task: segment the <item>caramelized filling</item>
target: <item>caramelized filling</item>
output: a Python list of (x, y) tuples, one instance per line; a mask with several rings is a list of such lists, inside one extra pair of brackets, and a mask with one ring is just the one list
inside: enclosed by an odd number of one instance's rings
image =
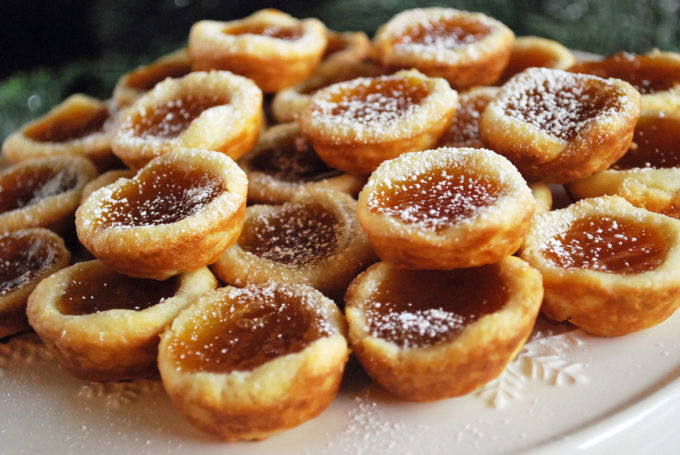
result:
[(23, 234), (18, 231), (4, 236), (0, 237), (0, 279), (0, 297), (28, 284), (40, 274), (42, 270), (52, 265), (57, 259), (55, 246), (45, 239), (38, 236)]
[(484, 176), (477, 176), (464, 172), (441, 169), (434, 169), (424, 175), (412, 175), (405, 181), (395, 182), (375, 192), (369, 201), (369, 206), (371, 211), (398, 218), (405, 223), (418, 225), (425, 229), (439, 231), (475, 215), (481, 209), (492, 205), (502, 196), (502, 189), (497, 182)]
[(57, 305), (58, 311), (65, 315), (86, 315), (114, 309), (120, 309), (140, 311), (157, 304), (175, 295), (180, 286), (180, 277), (176, 276), (164, 281), (134, 278), (119, 274), (111, 270), (97, 267), (88, 269), (80, 274), (70, 282)]
[(394, 343), (403, 348), (418, 348), (431, 346), (451, 339), (461, 332), (469, 324), (486, 315), (501, 310), (508, 298), (508, 290), (502, 279), (497, 265), (490, 265), (481, 267), (443, 271), (410, 271), (393, 268), (379, 285), (377, 290), (366, 305), (366, 315), (371, 335)]
[(42, 200), (68, 191), (74, 188), (78, 182), (77, 176), (73, 170), (68, 168), (60, 169), (54, 169), (47, 167), (30, 166), (12, 172), (8, 172), (0, 177), (0, 213), (18, 209), (38, 203)]
[(136, 135), (144, 138), (151, 137), (170, 139), (179, 136), (204, 111), (210, 108), (229, 103), (224, 98), (215, 96), (203, 96), (199, 97), (191, 96), (188, 96), (178, 99), (166, 101), (149, 109), (142, 115), (141, 114), (133, 121), (133, 125)]
[(455, 50), (468, 45), (472, 44), (481, 40), (491, 33), (491, 29), (487, 26), (474, 19), (462, 17), (442, 19), (435, 22), (423, 21), (409, 28), (402, 36), (398, 37), (395, 44), (399, 45), (408, 44), (413, 44), (442, 49), (446, 49)]
[(299, 26), (291, 27), (283, 27), (275, 25), (255, 24), (244, 24), (246, 25), (231, 26), (222, 31), (224, 33), (230, 35), (258, 35), (283, 40), (291, 41), (299, 39), (303, 36), (303, 30)]
[(299, 352), (315, 341), (332, 333), (331, 329), (305, 297), (271, 287), (241, 289), (230, 294), (231, 300), (212, 306), (202, 314), (196, 315), (187, 330), (172, 341), (170, 348), (178, 368), (193, 372), (229, 373), (235, 371), (249, 371), (279, 357)]
[(634, 224), (629, 221), (606, 216), (593, 216), (575, 220), (567, 231), (554, 237), (543, 252), (546, 257), (561, 267), (586, 269), (625, 274), (640, 273), (653, 270), (665, 261), (668, 246), (666, 240), (655, 230), (642, 224)]
[(635, 168), (670, 168), (680, 166), (680, 142), (678, 134), (680, 130), (680, 119), (672, 117), (648, 117), (642, 116), (636, 126), (634, 134), (633, 145), (623, 157), (614, 164), (613, 168), (620, 170)]
[(60, 143), (82, 138), (102, 130), (106, 121), (110, 118), (110, 113), (106, 107), (96, 110), (88, 109), (72, 110), (50, 118), (26, 130), (26, 136), (35, 141), (42, 142)]
[(536, 47), (520, 50), (516, 49), (513, 49), (510, 59), (499, 81), (506, 81), (515, 75), (531, 67), (553, 67), (557, 60), (554, 54), (549, 52), (543, 51)]
[(177, 222), (198, 212), (226, 190), (224, 182), (215, 176), (201, 169), (179, 167), (168, 164), (158, 164), (150, 171), (139, 175), (122, 187), (118, 188), (104, 203), (100, 211), (99, 229), (118, 226), (133, 227), (166, 224)]
[(129, 74), (126, 81), (127, 86), (143, 91), (149, 91), (158, 83), (167, 78), (179, 78), (184, 76), (191, 72), (191, 66), (185, 63), (165, 63), (161, 65), (152, 65), (148, 67), (139, 69)]
[(349, 45), (348, 41), (340, 34), (327, 34), (327, 44), (322, 57), (324, 59), (338, 52), (348, 49)]
[(461, 95), (459, 99), (459, 105), (456, 111), (454, 119), (450, 127), (442, 138), (441, 142), (443, 143), (467, 145), (469, 143), (474, 146), (481, 146), (481, 139), (479, 129), (480, 117), (486, 107), (495, 95), (488, 91), (477, 92), (477, 93)]
[(244, 226), (239, 242), (242, 249), (263, 258), (280, 263), (293, 266), (305, 266), (321, 261), (334, 253), (338, 247), (339, 237), (338, 219), (334, 214), (320, 204), (291, 204), (271, 213), (247, 220)]

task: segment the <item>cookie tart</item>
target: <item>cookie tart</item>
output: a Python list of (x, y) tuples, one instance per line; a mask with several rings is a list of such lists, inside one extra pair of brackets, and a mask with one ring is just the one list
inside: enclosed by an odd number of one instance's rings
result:
[(173, 402), (192, 423), (202, 430), (228, 441), (262, 439), (300, 424), (322, 412), (334, 398), (338, 390), (349, 351), (345, 337), (346, 330), (344, 317), (335, 304), (313, 288), (298, 284), (269, 283), (240, 289), (228, 287), (207, 293), (177, 317), (161, 339), (158, 362), (163, 384)]
[(133, 177), (136, 173), (135, 171), (128, 169), (116, 169), (118, 170), (113, 170), (102, 173), (85, 185), (82, 192), (81, 199), (81, 203), (85, 201), (89, 195), (98, 189), (115, 182), (120, 178), (124, 178), (128, 179)]
[(365, 183), (365, 179), (328, 167), (319, 157), (310, 143), (301, 133), (296, 122), (273, 126), (263, 133), (254, 150), (240, 159), (238, 163), (248, 176), (248, 202), (277, 204), (288, 201), (297, 193), (301, 191), (320, 189), (331, 189), (354, 195), (358, 193)]
[(567, 320), (590, 333), (603, 336), (618, 336), (653, 326), (668, 318), (680, 305), (680, 221), (636, 207), (616, 195), (599, 198), (585, 199), (561, 210), (556, 210), (538, 216), (527, 235), (521, 257), (542, 273), (546, 297), (541, 310), (549, 318), (560, 321)]
[(230, 158), (221, 153), (194, 149), (180, 148), (154, 159), (131, 179), (121, 179), (92, 193), (76, 212), (76, 228), (81, 243), (96, 257), (120, 273), (142, 278), (165, 279), (173, 275), (202, 267), (215, 261), (236, 239), (241, 231), (245, 210), (247, 187), (247, 177)]
[(217, 281), (206, 267), (161, 281), (133, 278), (119, 274), (99, 261), (95, 260), (76, 264), (50, 276), (39, 284), (29, 298), (27, 312), (30, 324), (64, 369), (78, 378), (93, 381), (116, 381), (152, 376), (157, 372), (156, 360), (160, 335), (181, 310), (203, 294), (217, 286)]
[(51, 231), (40, 228), (31, 228), (12, 231), (8, 233), (0, 234), (0, 338), (5, 337), (26, 330), (30, 328), (26, 315), (26, 305), (28, 297), (41, 280), (64, 267), (68, 266), (71, 256), (62, 239)]
[(403, 268), (416, 269), (453, 269), (494, 263), (518, 250), (535, 209), (535, 203), (530, 190), (515, 167), (506, 159), (490, 150), (466, 148), (440, 148), (419, 152), (409, 153), (383, 163), (371, 176), (358, 198), (357, 216), (377, 254), (383, 261)]
[(560, 43), (556, 41), (536, 36), (523, 36), (516, 38), (513, 44), (510, 58), (497, 84), (502, 84), (515, 75), (531, 67), (541, 67), (565, 70), (576, 64), (576, 59), (570, 50)]
[(228, 22), (208, 21), (199, 21), (192, 26), (189, 38), (189, 51), (194, 70), (204, 71), (213, 69), (230, 71), (252, 79), (265, 93), (272, 93), (300, 82), (310, 75), (319, 63), (326, 47), (326, 28), (318, 19), (310, 19), (298, 20), (280, 11), (265, 8), (243, 19)]
[(407, 152), (427, 149), (436, 143), (455, 114), (457, 94), (443, 79), (427, 77), (414, 69), (387, 76), (356, 79), (331, 85), (316, 92), (299, 119), (301, 131), (308, 138), (323, 161), (331, 167), (359, 175), (371, 173), (381, 162)]
[(254, 205), (247, 208), (242, 234), (234, 246), (227, 250), (213, 266), (214, 273), (228, 284), (239, 286), (270, 281), (307, 284), (316, 288), (332, 298), (342, 297), (350, 281), (369, 264), (375, 261), (375, 255), (367, 238), (356, 221), (356, 202), (347, 194), (327, 190), (300, 193), (290, 201), (280, 206)]
[(494, 87), (477, 87), (459, 94), (458, 103), (454, 117), (450, 125), (446, 129), (438, 144), (439, 146), (454, 147), (464, 147), (487, 148), (481, 138), (479, 130), (479, 122), (481, 116), (489, 102), (498, 94), (500, 88)]
[(253, 82), (243, 77), (224, 71), (194, 72), (178, 79), (166, 79), (136, 101), (122, 113), (117, 125), (112, 145), (114, 153), (132, 169), (139, 169), (152, 159), (180, 147), (188, 147), (219, 151), (234, 159), (251, 150), (257, 141), (262, 115), (262, 93)]
[(623, 155), (630, 146), (634, 128), (640, 113), (640, 95), (629, 83), (616, 79), (604, 79), (594, 76), (544, 68), (530, 68), (509, 80), (502, 88), (498, 96), (488, 104), (480, 121), (480, 131), (483, 141), (493, 150), (505, 156), (515, 164), (527, 180), (554, 183), (565, 183), (606, 169)]
[(540, 306), (543, 293), (540, 274), (518, 258), (510, 256), (493, 265), (447, 271), (403, 270), (385, 263), (377, 263), (361, 274), (352, 283), (346, 295), (346, 314), (349, 327), (349, 336), (355, 355), (371, 378), (397, 397), (414, 401), (430, 401), (466, 394), (498, 376), (519, 351), (533, 328)]

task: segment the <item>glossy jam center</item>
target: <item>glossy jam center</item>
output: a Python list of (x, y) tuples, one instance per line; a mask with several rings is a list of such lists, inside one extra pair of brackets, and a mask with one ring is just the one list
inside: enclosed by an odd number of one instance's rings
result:
[(469, 18), (460, 17), (446, 20), (442, 19), (437, 21), (423, 21), (414, 26), (410, 27), (404, 34), (397, 39), (397, 45), (414, 44), (437, 48), (454, 50), (474, 43), (479, 41), (491, 33), (491, 29), (487, 26), (473, 19)]
[(60, 115), (54, 115), (48, 119), (26, 130), (26, 136), (38, 142), (47, 142), (60, 143), (82, 138), (102, 130), (106, 121), (111, 117), (107, 108), (95, 109), (97, 110), (89, 109), (71, 110)]
[(225, 34), (234, 35), (259, 35), (284, 40), (297, 40), (303, 36), (303, 30), (299, 27), (283, 27), (275, 25), (255, 24), (248, 25), (243, 25), (235, 27), (230, 27), (223, 31)]
[(269, 260), (284, 264), (295, 266), (309, 265), (321, 261), (334, 253), (338, 247), (340, 227), (336, 215), (321, 205), (308, 203), (309, 204), (292, 204), (268, 214), (249, 219), (245, 224), (238, 244), (246, 251)]
[(18, 209), (35, 204), (45, 199), (72, 190), (78, 183), (78, 178), (75, 172), (70, 168), (56, 169), (46, 167), (30, 166), (6, 173), (0, 177), (0, 213)]
[(672, 117), (648, 117), (642, 116), (636, 126), (633, 140), (634, 144), (620, 160), (615, 163), (614, 168), (622, 170), (626, 169), (651, 167), (652, 168), (671, 168), (680, 166), (680, 119)]
[(475, 215), (481, 209), (492, 205), (502, 196), (502, 188), (493, 180), (484, 176), (478, 176), (457, 170), (443, 169), (439, 168), (431, 171), (426, 174), (414, 175), (402, 182), (392, 182), (390, 186), (375, 191), (367, 203), (371, 211), (400, 219), (402, 222), (418, 226), (425, 229), (439, 231)]
[(557, 61), (556, 56), (552, 53), (541, 49), (537, 47), (530, 47), (522, 50), (513, 50), (509, 61), (499, 81), (506, 81), (515, 75), (531, 67), (553, 67)]
[(456, 111), (454, 119), (451, 125), (444, 135), (441, 141), (442, 143), (459, 145), (460, 146), (482, 146), (479, 130), (480, 117), (487, 105), (495, 95), (495, 91), (489, 90), (475, 92), (471, 94), (464, 94), (459, 97), (459, 105)]
[(333, 331), (314, 307), (314, 302), (306, 302), (304, 297), (271, 287), (269, 288), (245, 288), (220, 304), (212, 306), (202, 314), (197, 315), (187, 329), (171, 343), (170, 349), (179, 368), (193, 372), (229, 373), (233, 371), (249, 371), (281, 356), (299, 352), (318, 339), (329, 335)]
[(431, 346), (449, 340), (458, 334), (469, 324), (486, 315), (501, 310), (508, 298), (508, 290), (500, 276), (498, 266), (491, 265), (482, 267), (445, 271), (410, 271), (393, 268), (379, 286), (377, 290), (366, 305), (366, 314), (371, 335), (393, 342), (403, 348), (415, 348)]
[(97, 267), (88, 269), (78, 274), (69, 284), (57, 305), (58, 311), (65, 315), (86, 315), (114, 309), (120, 309), (140, 311), (157, 304), (175, 295), (180, 285), (180, 280), (178, 276), (162, 281), (134, 278), (119, 274), (114, 271)]
[(0, 237), (0, 297), (28, 284), (39, 275), (41, 271), (55, 263), (57, 257), (55, 245), (42, 237), (15, 232)]
[(110, 198), (105, 199), (99, 213), (100, 219), (100, 228), (119, 226), (129, 227), (168, 224), (179, 221), (196, 213), (225, 191), (224, 181), (201, 169), (179, 167), (166, 164), (154, 165), (153, 169), (138, 176), (127, 184), (113, 192)]
[(185, 63), (177, 62), (166, 62), (168, 63), (152, 65), (148, 67), (140, 69), (129, 74), (126, 81), (126, 85), (142, 91), (146, 91), (150, 90), (158, 83), (167, 78), (179, 78), (191, 73), (191, 66)]
[(204, 111), (210, 108), (229, 103), (224, 98), (215, 96), (187, 96), (182, 98), (166, 101), (157, 105), (150, 109), (146, 110), (143, 115), (139, 115), (133, 121), (133, 125), (136, 135), (143, 137), (154, 137), (168, 139), (175, 138), (188, 128), (191, 123)]
[(561, 267), (586, 269), (625, 274), (640, 273), (653, 270), (665, 261), (668, 246), (666, 240), (653, 228), (612, 217), (604, 216), (602, 217), (587, 217), (576, 220), (567, 231), (553, 238), (543, 253), (549, 259)]

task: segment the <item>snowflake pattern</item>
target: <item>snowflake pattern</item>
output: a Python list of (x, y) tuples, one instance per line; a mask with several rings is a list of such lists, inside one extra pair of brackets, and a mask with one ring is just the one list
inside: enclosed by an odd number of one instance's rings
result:
[(42, 343), (36, 334), (32, 333), (26, 333), (9, 338), (6, 342), (0, 343), (0, 376), (13, 364), (19, 364), (30, 365), (40, 361), (51, 359), (52, 355)]
[(161, 389), (160, 380), (141, 379), (132, 381), (122, 382), (91, 383), (81, 386), (77, 394), (80, 399), (87, 400), (104, 399), (105, 409), (112, 410), (116, 410), (139, 400), (142, 395), (153, 393)]

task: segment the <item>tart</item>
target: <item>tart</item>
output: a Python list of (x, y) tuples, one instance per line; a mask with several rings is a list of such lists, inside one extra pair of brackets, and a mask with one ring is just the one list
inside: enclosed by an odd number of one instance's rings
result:
[(518, 258), (510, 256), (495, 264), (480, 267), (447, 271), (405, 270), (383, 263), (376, 263), (352, 282), (346, 296), (346, 314), (349, 327), (349, 337), (355, 354), (368, 375), (393, 395), (410, 401), (432, 401), (466, 394), (500, 375), (506, 366), (520, 350), (533, 327), (539, 310), (543, 293), (540, 274)]
[(510, 57), (514, 35), (510, 29), (500, 22), (481, 13), (474, 13), (448, 8), (426, 8), (403, 11), (395, 16), (378, 30), (374, 40), (377, 53), (383, 65), (388, 69), (415, 68), (431, 77), (443, 77), (456, 89), (463, 89), (477, 86), (493, 84), (499, 77), (506, 66)]
[(153, 160), (131, 179), (121, 179), (92, 193), (76, 212), (76, 226), (79, 240), (92, 254), (117, 272), (135, 277), (162, 280), (176, 274), (193, 270), (214, 262), (236, 239), (241, 231), (245, 210), (247, 187), (246, 176), (230, 158), (221, 153), (194, 149), (179, 148)]
[(310, 143), (301, 133), (296, 122), (272, 126), (263, 134), (254, 150), (240, 159), (238, 163), (248, 176), (248, 202), (276, 204), (288, 201), (298, 192), (319, 189), (330, 189), (356, 195), (364, 185), (365, 179), (330, 168), (320, 159)]
[(239, 286), (270, 281), (305, 284), (316, 288), (332, 298), (341, 298), (351, 280), (369, 264), (375, 261), (375, 255), (367, 238), (356, 220), (356, 202), (349, 195), (333, 191), (301, 192), (290, 201), (280, 206), (256, 205), (248, 207), (242, 233), (235, 245), (226, 251), (213, 266), (214, 273), (228, 284)]
[(561, 210), (555, 210), (539, 216), (527, 235), (521, 257), (542, 273), (545, 291), (542, 311), (548, 318), (560, 321), (567, 320), (591, 334), (603, 336), (619, 336), (650, 327), (663, 321), (680, 306), (680, 221), (636, 207), (616, 195), (599, 198), (585, 199)]
[(489, 102), (498, 94), (500, 88), (494, 87), (478, 87), (459, 94), (459, 100), (454, 117), (450, 125), (446, 129), (439, 141), (439, 146), (454, 147), (462, 147), (487, 148), (480, 136), (479, 125), (480, 118)]
[(61, 238), (51, 231), (40, 228), (30, 228), (0, 234), (0, 338), (15, 334), (30, 328), (26, 315), (26, 305), (28, 297), (41, 280), (68, 265), (70, 260), (70, 254)]
[(382, 161), (396, 157), (405, 152), (427, 149), (436, 143), (455, 114), (457, 94), (443, 79), (427, 77), (415, 70), (399, 72), (389, 76), (356, 79), (331, 85), (316, 92), (300, 118), (300, 127), (304, 135), (308, 138), (323, 161), (331, 167), (359, 175), (371, 173)]
[(189, 305), (201, 295), (217, 286), (217, 281), (206, 267), (161, 281), (133, 278), (119, 274), (98, 260), (75, 264), (56, 273), (41, 282), (29, 298), (27, 313), (31, 325), (64, 369), (78, 378), (93, 381), (119, 381), (152, 376), (157, 373), (156, 360), (160, 335), (182, 309)]
[(539, 182), (529, 185), (536, 204), (535, 216), (542, 213), (548, 212), (552, 209), (553, 199), (552, 193), (551, 189), (549, 185), (544, 183)]
[(512, 77), (531, 67), (541, 67), (565, 70), (576, 64), (576, 59), (570, 50), (560, 43), (556, 41), (540, 37), (532, 36), (524, 36), (516, 38), (513, 44), (509, 61), (497, 83), (502, 84)]
[(101, 174), (89, 182), (83, 189), (81, 197), (81, 203), (85, 201), (89, 196), (92, 193), (98, 189), (115, 182), (120, 178), (124, 178), (128, 179), (134, 177), (135, 171), (128, 169), (116, 169)]
[(357, 218), (381, 260), (399, 267), (413, 269), (450, 269), (477, 266), (496, 262), (519, 249), (535, 208), (535, 203), (530, 190), (515, 167), (506, 159), (490, 150), (466, 148), (440, 148), (435, 150), (410, 153), (383, 163), (371, 176), (358, 198)]
[(591, 175), (607, 168), (622, 156), (630, 146), (634, 128), (640, 113), (640, 95), (631, 85), (623, 81), (544, 68), (531, 68), (513, 77), (503, 86), (498, 96), (488, 104), (480, 121), (480, 131), (483, 141), (493, 150), (505, 156), (517, 166), (527, 180), (554, 183), (564, 183)]
[(14, 165), (0, 172), (0, 232), (31, 227), (45, 227), (60, 233), (64, 233), (73, 227), (73, 215), (79, 204), (84, 185), (96, 176), (96, 168), (87, 158), (76, 156), (61, 156), (25, 161)]
[(41, 117), (25, 125), (6, 139), (2, 146), (2, 154), (12, 163), (48, 157), (68, 155), (83, 155), (94, 162), (98, 169), (105, 170), (118, 166), (119, 160), (112, 154), (111, 145), (112, 111), (106, 102), (81, 94), (74, 94)]
[(216, 69), (227, 70), (251, 79), (266, 93), (273, 93), (302, 81), (311, 74), (317, 66), (326, 48), (326, 28), (318, 19), (298, 20), (282, 12), (272, 9), (266, 9), (259, 11), (244, 19), (227, 22), (209, 21), (199, 21), (192, 26), (189, 38), (189, 52), (194, 70), (203, 71)]
[(252, 81), (228, 72), (215, 72), (195, 72), (178, 79), (167, 79), (157, 85), (123, 112), (117, 126), (112, 145), (114, 153), (132, 169), (139, 169), (152, 159), (180, 147), (197, 148), (222, 152), (235, 160), (253, 148), (258, 137), (262, 115), (262, 93)]
[(161, 338), (158, 363), (164, 386), (173, 402), (188, 419), (200, 429), (225, 440), (262, 439), (297, 425), (321, 413), (330, 403), (337, 393), (349, 351), (345, 337), (346, 331), (344, 317), (335, 304), (313, 288), (298, 284), (269, 283), (240, 289), (228, 287), (207, 293), (178, 316)]

